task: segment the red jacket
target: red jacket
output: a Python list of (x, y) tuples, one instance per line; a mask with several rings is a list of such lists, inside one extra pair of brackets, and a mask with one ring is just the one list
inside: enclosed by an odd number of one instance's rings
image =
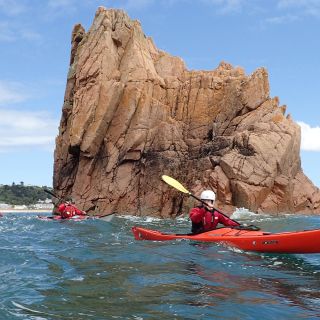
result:
[(85, 215), (86, 213), (80, 210), (71, 204), (62, 204), (58, 207), (58, 212), (59, 210), (60, 214), (63, 219), (67, 219), (77, 215)]
[(217, 211), (212, 212), (205, 209), (206, 208), (202, 206), (200, 207), (196, 207), (191, 210), (189, 215), (192, 222), (192, 232), (194, 233), (198, 233), (215, 229), (218, 224), (219, 223), (220, 223), (226, 226), (237, 226), (240, 224), (236, 222), (225, 216)]

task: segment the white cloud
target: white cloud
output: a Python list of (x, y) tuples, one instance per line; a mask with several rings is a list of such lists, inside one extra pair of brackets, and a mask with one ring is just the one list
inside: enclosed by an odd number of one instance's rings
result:
[(5, 82), (0, 80), (0, 106), (6, 104), (21, 102), (27, 99), (28, 97), (27, 93), (25, 92), (26, 90), (22, 84), (14, 82)]
[(22, 13), (26, 10), (26, 7), (20, 2), (22, 1), (12, 0), (0, 0), (0, 12), (4, 13), (5, 15), (12, 16), (18, 15)]
[[(189, 0), (157, 0), (159, 1), (151, 0), (121, 0), (112, 2), (118, 7), (120, 6), (126, 10), (135, 9), (141, 9), (155, 4), (159, 6), (169, 7), (177, 4), (184, 5), (186, 2), (191, 4), (195, 1)], [(217, 12), (221, 14), (226, 14), (240, 11), (243, 6), (247, 4), (249, 0), (201, 0), (202, 4), (214, 6), (217, 8)], [(68, 0), (59, 0), (63, 2)]]
[(58, 132), (57, 130), (58, 126), (58, 120), (53, 118), (46, 112), (39, 112), (23, 111), (4, 109), (0, 109), (0, 152), (7, 152), (11, 150), (23, 147), (42, 147), (53, 150), (55, 138)]
[(299, 17), (295, 15), (287, 14), (288, 15), (279, 16), (268, 18), (265, 21), (270, 24), (285, 24), (297, 21), (298, 19), (299, 21)]
[(42, 36), (38, 33), (32, 30), (25, 29), (21, 29), (20, 34), (21, 38), (27, 40), (33, 41), (38, 40), (42, 40)]
[(153, 3), (153, 0), (126, 0), (124, 3), (124, 7), (127, 9), (138, 9), (149, 6), (150, 5)]
[(16, 40), (17, 37), (15, 31), (10, 27), (8, 22), (6, 22), (2, 21), (1, 23), (0, 21), (0, 41), (8, 42), (12, 42)]
[(320, 127), (312, 127), (309, 125), (303, 122), (296, 122), (300, 125), (301, 129), (301, 149), (305, 151), (320, 151)]
[(247, 0), (200, 0), (204, 4), (214, 6), (219, 14), (225, 14), (240, 13), (242, 12), (250, 15), (254, 14), (262, 17), (266, 14), (274, 14), (276, 11), (276, 15), (265, 20), (268, 23), (281, 24), (294, 22), (304, 17), (309, 17), (311, 16), (320, 18), (320, 0), (276, 0), (275, 2), (269, 1)]
[(318, 0), (279, 0), (277, 6), (279, 9), (292, 10), (297, 10), (295, 11), (302, 15), (320, 17), (320, 1)]
[(297, 22), (302, 22), (306, 19), (315, 18), (320, 18), (320, 0), (279, 0), (271, 7), (272, 11), (269, 11), (275, 15), (264, 19), (262, 23), (266, 23), (270, 25), (274, 25), (287, 24)]
[(319, 7), (319, 0), (278, 0), (278, 7), (284, 8), (297, 7), (299, 8), (304, 7)]
[(11, 21), (4, 21), (0, 22), (0, 41), (5, 42), (12, 42), (20, 40), (29, 40), (33, 41), (37, 40), (41, 40), (42, 38), (40, 34), (32, 30), (28, 27), (19, 25), (19, 23), (15, 23)]
[[(155, 3), (155, 0), (118, 0), (116, 1), (112, 1), (106, 4), (102, 3), (99, 4), (100, 6), (109, 7), (121, 8), (125, 10), (138, 10), (143, 9)], [(158, 6), (159, 5), (170, 5), (175, 3), (179, 1), (179, 0), (161, 0), (157, 1)], [(184, 0), (180, 0), (180, 2), (181, 2), (186, 1)]]
[(48, 7), (55, 9), (63, 9), (68, 8), (77, 7), (79, 4), (77, 0), (49, 0), (48, 3)]
[(248, 1), (249, 0), (202, 0), (203, 3), (216, 6), (218, 9), (218, 13), (225, 14), (227, 14), (241, 11), (241, 10), (243, 7)]
[(7, 147), (26, 146), (45, 145), (52, 144), (53, 140), (53, 136), (43, 136), (39, 137), (31, 136), (20, 136), (18, 137), (7, 137), (1, 138), (0, 143), (0, 148), (3, 147)]

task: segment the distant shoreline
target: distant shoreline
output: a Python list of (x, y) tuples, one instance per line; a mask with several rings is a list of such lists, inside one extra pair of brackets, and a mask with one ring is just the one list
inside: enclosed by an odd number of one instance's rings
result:
[(5, 209), (0, 209), (0, 213), (4, 214), (7, 213), (51, 213), (52, 211), (53, 210), (37, 209)]

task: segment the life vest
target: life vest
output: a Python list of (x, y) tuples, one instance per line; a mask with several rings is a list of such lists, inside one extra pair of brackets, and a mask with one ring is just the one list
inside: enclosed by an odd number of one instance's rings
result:
[(70, 204), (61, 204), (58, 209), (59, 213), (60, 211), (61, 218), (66, 219), (70, 218), (76, 215), (81, 215), (85, 214), (85, 213), (78, 209), (74, 206)]
[(195, 207), (201, 210), (202, 209), (206, 211), (211, 213), (211, 221), (208, 221), (208, 218), (204, 215), (200, 222), (197, 223), (197, 222), (192, 221), (192, 227), (191, 229), (192, 233), (197, 234), (206, 231), (205, 224), (214, 224), (215, 216), (215, 211), (207, 210), (204, 206), (200, 205), (200, 206)]
[(190, 218), (192, 222), (192, 233), (199, 233), (215, 229), (219, 222), (225, 226), (239, 226), (239, 223), (233, 220), (222, 214), (218, 211), (213, 209), (214, 210), (208, 210), (203, 206), (199, 206), (194, 208), (190, 211)]

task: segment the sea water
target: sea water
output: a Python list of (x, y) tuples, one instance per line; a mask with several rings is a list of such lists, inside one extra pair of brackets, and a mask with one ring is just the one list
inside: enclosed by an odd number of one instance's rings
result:
[[(300, 255), (248, 253), (215, 244), (199, 243), (184, 240), (165, 242), (135, 241), (130, 228), (136, 225), (168, 232), (185, 233), (190, 230), (190, 222), (187, 218), (169, 219), (164, 220), (129, 216), (117, 216), (110, 223), (99, 220), (73, 221), (42, 221), (33, 213), (18, 214), (9, 213), (0, 219), (0, 319), (34, 319), (38, 320), (47, 319), (207, 319), (320, 319), (320, 254)], [(279, 216), (255, 215), (245, 210), (238, 210), (233, 217), (243, 223), (252, 223), (267, 231), (284, 231), (320, 228), (320, 216), (297, 216), (285, 215)]]

